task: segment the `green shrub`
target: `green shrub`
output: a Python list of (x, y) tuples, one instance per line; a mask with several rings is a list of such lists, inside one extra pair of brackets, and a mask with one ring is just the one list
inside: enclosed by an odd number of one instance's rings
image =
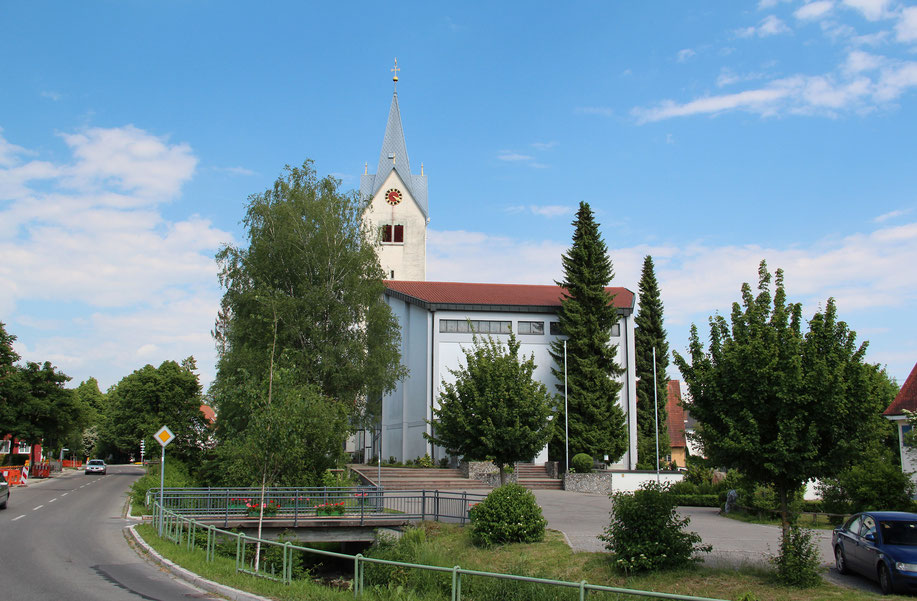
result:
[[(160, 466), (156, 464), (147, 465), (147, 473), (132, 484), (131, 491), (131, 501), (137, 508), (144, 505), (147, 491), (152, 488), (158, 489), (160, 485)], [(167, 458), (165, 465), (165, 488), (191, 487), (196, 485), (186, 465), (179, 460)]]
[(892, 510), (911, 511), (913, 507), (911, 499), (914, 493), (914, 486), (908, 475), (890, 461), (875, 459), (851, 467), (838, 475), (837, 479), (827, 479), (821, 482), (819, 487), (826, 513), (853, 513), (871, 510)]
[(633, 493), (618, 492), (611, 495), (613, 506), (611, 521), (601, 538), (606, 541), (606, 547), (614, 553), (615, 566), (626, 572), (637, 571), (651, 571), (684, 567), (698, 561), (697, 553), (710, 551), (710, 546), (700, 545), (701, 539), (697, 533), (685, 531), (690, 518), (682, 518), (677, 514), (673, 496), (669, 493), (667, 485), (661, 485), (654, 482), (646, 482), (640, 489)]
[(492, 545), (518, 542), (537, 542), (544, 538), (546, 521), (533, 493), (521, 486), (511, 483), (495, 489), (480, 503), (474, 506), (469, 513), (471, 525), (471, 538), (476, 545), (487, 547)]
[(718, 507), (722, 504), (720, 501), (720, 495), (714, 494), (682, 494), (670, 493), (674, 503), (677, 506), (710, 507)]
[(579, 453), (574, 456), (571, 461), (571, 465), (575, 473), (591, 473), (593, 466), (593, 459), (590, 455), (583, 453)]
[(791, 525), (786, 537), (782, 538), (779, 555), (772, 560), (776, 568), (778, 579), (786, 585), (804, 588), (814, 586), (820, 583), (821, 579), (818, 569), (820, 560), (820, 555), (813, 540), (813, 531), (795, 525)]
[(684, 480), (694, 484), (713, 483), (714, 469), (695, 463), (689, 462)]

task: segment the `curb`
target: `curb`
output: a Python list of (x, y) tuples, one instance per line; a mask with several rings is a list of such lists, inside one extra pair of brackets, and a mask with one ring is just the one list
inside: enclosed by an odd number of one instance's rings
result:
[(175, 576), (203, 590), (223, 596), (234, 601), (271, 601), (271, 599), (246, 592), (206, 579), (178, 565), (162, 556), (146, 543), (135, 531), (135, 525), (125, 528), (125, 536), (129, 543), (135, 544), (139, 549), (135, 548), (139, 556), (141, 549), (147, 555), (146, 559), (160, 565)]

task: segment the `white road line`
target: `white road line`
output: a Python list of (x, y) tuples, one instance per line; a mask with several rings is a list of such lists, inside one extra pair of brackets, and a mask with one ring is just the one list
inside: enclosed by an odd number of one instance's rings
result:
[(34, 508), (33, 511), (35, 511), (40, 509), (45, 506), (43, 504)]
[(58, 498), (54, 498), (50, 500), (49, 503), (52, 503), (56, 501), (57, 499)]
[(12, 519), (11, 521), (15, 521), (20, 519), (24, 517), (25, 517), (25, 515), (21, 515), (17, 517)]
[(67, 496), (69, 493), (70, 492), (66, 492), (61, 495), (63, 498), (63, 496)]

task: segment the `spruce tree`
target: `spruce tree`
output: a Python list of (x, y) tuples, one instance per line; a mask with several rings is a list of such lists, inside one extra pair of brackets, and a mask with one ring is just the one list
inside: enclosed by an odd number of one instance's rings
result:
[[(556, 283), (566, 289), (558, 315), (559, 324), (567, 342), (567, 381), (569, 416), (569, 447), (570, 457), (581, 452), (597, 458), (607, 454), (612, 462), (618, 461), (627, 449), (627, 432), (624, 414), (618, 403), (622, 385), (618, 378), (626, 371), (617, 364), (617, 346), (611, 344), (611, 330), (619, 319), (610, 294), (606, 289), (614, 275), (607, 249), (588, 203), (581, 202), (573, 224), (575, 228), (571, 248), (562, 258), (565, 280)], [(552, 459), (565, 461), (564, 366), (564, 341), (559, 339), (552, 344), (551, 353), (556, 366), (551, 370), (560, 383), (554, 435), (548, 447)]]
[[(663, 306), (651, 256), (647, 255), (644, 260), (639, 287), (639, 299), (635, 337), (635, 358), (636, 376), (639, 380), (637, 390), (638, 469), (655, 469), (656, 445), (655, 425), (658, 417), (659, 453), (661, 460), (665, 458), (670, 448), (668, 433), (666, 404), (668, 380), (666, 370), (669, 362), (666, 335), (663, 325)], [(653, 383), (654, 379), (653, 351), (654, 347), (656, 356), (655, 365), (657, 388), (658, 416), (654, 417)]]

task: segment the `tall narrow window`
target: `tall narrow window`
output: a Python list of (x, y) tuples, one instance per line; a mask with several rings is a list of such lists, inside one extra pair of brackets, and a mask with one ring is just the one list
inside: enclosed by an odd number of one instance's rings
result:
[(381, 242), (392, 242), (392, 238), (393, 234), (391, 225), (383, 225), (381, 233)]
[(393, 241), (396, 243), (404, 243), (404, 225), (394, 225), (394, 236)]

